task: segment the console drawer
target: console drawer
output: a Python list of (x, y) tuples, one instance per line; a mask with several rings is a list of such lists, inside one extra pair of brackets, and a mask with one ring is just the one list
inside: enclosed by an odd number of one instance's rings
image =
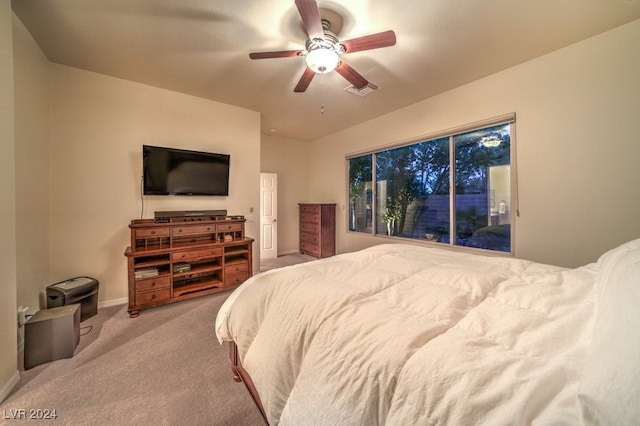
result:
[(224, 285), (225, 287), (232, 286), (236, 286), (247, 280), (249, 276), (248, 273), (239, 273), (241, 274), (227, 275), (225, 276), (224, 281)]
[(176, 227), (173, 228), (173, 236), (190, 235), (204, 234), (216, 232), (216, 224), (210, 224), (208, 225), (192, 225)]
[(141, 292), (159, 289), (168, 288), (170, 287), (170, 276), (165, 276), (163, 277), (156, 277), (136, 280), (135, 285), (135, 292)]
[(242, 229), (242, 224), (240, 223), (228, 223), (224, 224), (218, 224), (217, 227), (217, 231), (220, 232), (232, 232), (241, 231)]
[(134, 238), (137, 239), (147, 238), (162, 237), (169, 237), (169, 228), (165, 227), (158, 227), (156, 228), (152, 228), (136, 229), (134, 232)]
[(172, 261), (186, 261), (207, 258), (218, 256), (222, 256), (223, 249), (220, 247), (214, 247), (212, 248), (203, 249), (197, 250), (192, 250), (180, 252), (176, 252), (172, 253)]
[(236, 263), (228, 265), (225, 266), (225, 276), (233, 275), (236, 274), (243, 273), (247, 274), (249, 270), (248, 262), (242, 262), (240, 263)]
[(146, 292), (136, 293), (135, 297), (136, 299), (136, 305), (154, 304), (154, 303), (170, 299), (170, 288)]

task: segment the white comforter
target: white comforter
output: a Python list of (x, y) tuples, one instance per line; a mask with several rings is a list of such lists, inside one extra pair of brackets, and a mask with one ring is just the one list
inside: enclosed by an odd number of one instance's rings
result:
[(593, 328), (595, 264), (572, 270), (502, 257), (490, 257), (404, 244), (384, 244), (357, 252), (258, 274), (234, 291), (221, 308), (215, 325), (219, 341), (236, 341), (244, 367), (251, 375), (272, 425), (325, 425), (537, 424), (575, 424), (580, 422), (576, 402), (578, 382)]

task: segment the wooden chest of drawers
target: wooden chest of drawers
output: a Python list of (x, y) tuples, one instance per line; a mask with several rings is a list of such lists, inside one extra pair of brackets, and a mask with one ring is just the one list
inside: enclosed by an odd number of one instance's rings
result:
[(299, 206), (299, 214), (300, 234), (299, 247), (300, 253), (322, 258), (335, 255), (335, 204), (301, 204)]

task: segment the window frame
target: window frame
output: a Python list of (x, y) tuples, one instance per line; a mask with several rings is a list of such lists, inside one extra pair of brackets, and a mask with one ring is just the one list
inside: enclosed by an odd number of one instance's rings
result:
[[(345, 154), (346, 176), (346, 207), (350, 206), (350, 160), (361, 156), (372, 155), (372, 168), (371, 197), (372, 223), (371, 232), (364, 232), (350, 229), (350, 208), (345, 208), (345, 225), (347, 233), (356, 235), (387, 239), (399, 240), (408, 242), (432, 245), (437, 244), (438, 247), (461, 251), (479, 252), (499, 256), (515, 257), (516, 253), (515, 239), (516, 233), (516, 219), (519, 215), (517, 166), (516, 114), (513, 112), (417, 137), (357, 152)], [(451, 237), (447, 243), (437, 242), (378, 233), (377, 194), (378, 183), (376, 178), (377, 160), (377, 154), (389, 150), (404, 147), (447, 137), (449, 141), (449, 210), (450, 236), (456, 236), (456, 197), (455, 186), (456, 173), (455, 136), (469, 132), (509, 123), (510, 139), (509, 163), (510, 169), (510, 186), (511, 208), (509, 212), (510, 226), (510, 252), (456, 245), (456, 239)]]

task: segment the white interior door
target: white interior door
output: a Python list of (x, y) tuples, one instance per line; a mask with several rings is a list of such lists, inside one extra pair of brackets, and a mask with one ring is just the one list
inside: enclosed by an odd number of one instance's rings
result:
[(261, 239), (260, 258), (263, 259), (277, 258), (277, 174), (273, 173), (261, 173), (261, 183), (260, 220)]

